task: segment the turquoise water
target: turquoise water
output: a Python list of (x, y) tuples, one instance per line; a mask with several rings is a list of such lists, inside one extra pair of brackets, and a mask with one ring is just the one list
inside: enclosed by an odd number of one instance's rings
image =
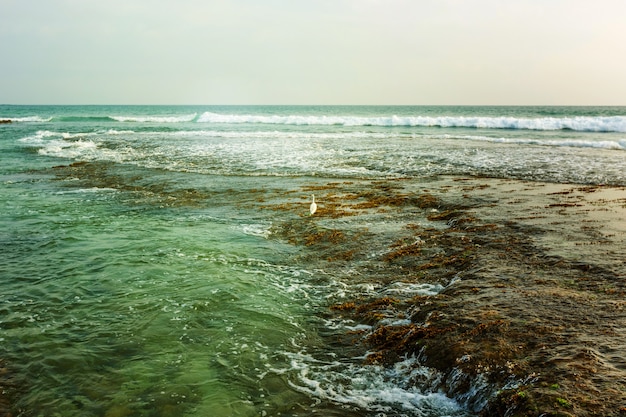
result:
[(360, 365), (362, 360), (333, 342), (344, 327), (325, 319), (328, 306), (351, 295), (350, 284), (304, 254), (308, 249), (285, 242), (272, 232), (285, 221), (316, 222), (315, 218), (259, 208), (262, 199), (279, 203), (284, 196), (302, 192), (302, 185), (346, 179), (421, 178), (439, 174), (480, 175), (560, 182), (626, 184), (626, 108), (330, 107), (0, 106), (0, 118), (14, 121), (0, 126), (0, 240), (3, 248), (0, 263), (0, 347), (20, 387), (15, 397), (17, 415), (109, 416), (354, 415), (466, 415), (461, 403), (411, 385), (402, 370)]

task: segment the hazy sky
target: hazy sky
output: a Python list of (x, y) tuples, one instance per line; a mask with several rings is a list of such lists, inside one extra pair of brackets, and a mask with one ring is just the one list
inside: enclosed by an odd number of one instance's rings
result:
[(0, 103), (19, 104), (571, 104), (626, 105), (626, 0), (165, 0), (0, 0)]

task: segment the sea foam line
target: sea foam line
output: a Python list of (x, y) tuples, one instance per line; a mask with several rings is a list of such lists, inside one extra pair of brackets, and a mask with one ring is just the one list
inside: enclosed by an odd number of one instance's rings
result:
[(401, 117), (397, 116), (371, 117), (347, 116), (305, 116), (295, 115), (279, 116), (219, 114), (205, 111), (196, 122), (203, 123), (241, 124), (243, 123), (258, 124), (306, 125), (374, 126), (437, 127), (452, 128), (456, 127), (494, 129), (547, 130), (567, 130), (597, 132), (626, 132), (626, 116), (594, 117), (583, 116), (579, 117), (552, 118), (479, 117), (445, 116), (434, 117), (420, 116)]
[(592, 148), (616, 150), (626, 150), (626, 139), (615, 141), (600, 141), (568, 139), (557, 140), (551, 139), (551, 140), (516, 138), (497, 138), (482, 136), (474, 136), (464, 135), (460, 136), (448, 135), (429, 136), (434, 138), (458, 140), (479, 141), (497, 143), (516, 145), (533, 145), (538, 146), (561, 147), (586, 148)]
[(191, 130), (189, 131), (168, 132), (167, 134), (183, 137), (245, 139), (308, 139), (328, 140), (333, 139), (381, 139), (429, 139), (478, 141), (516, 145), (529, 145), (559, 147), (594, 148), (621, 150), (626, 150), (626, 139), (617, 141), (603, 140), (602, 141), (567, 139), (557, 140), (559, 139), (514, 138), (492, 137), (476, 135), (427, 135), (410, 133), (388, 132), (364, 132), (360, 131), (320, 133), (316, 132), (281, 131), (230, 131), (208, 130)]
[(515, 138), (493, 137), (477, 135), (426, 135), (410, 133), (390, 132), (362, 132), (358, 131), (346, 132), (330, 132), (326, 133), (310, 132), (252, 131), (254, 132), (240, 131), (201, 130), (184, 130), (172, 132), (135, 132), (131, 130), (117, 130), (111, 129), (106, 131), (75, 133), (44, 131), (38, 131), (34, 135), (19, 139), (20, 142), (36, 145), (44, 144), (49, 138), (61, 138), (67, 140), (90, 137), (111, 136), (170, 136), (187, 138), (210, 139), (216, 138), (235, 139), (273, 139), (284, 140), (289, 139), (298, 140), (302, 139), (311, 140), (375, 139), (380, 140), (392, 139), (437, 140), (460, 140), (484, 142), (512, 145), (523, 145), (580, 148), (590, 148), (626, 151), (626, 139), (614, 140), (550, 139), (528, 138)]
[(55, 139), (59, 138), (65, 140), (79, 139), (89, 137), (111, 136), (130, 135), (135, 134), (135, 132), (130, 130), (122, 131), (111, 129), (106, 131), (70, 133), (68, 132), (57, 132), (45, 130), (39, 130), (33, 135), (21, 138), (17, 141), (24, 143), (27, 143), (35, 145), (40, 145), (45, 143), (47, 139)]

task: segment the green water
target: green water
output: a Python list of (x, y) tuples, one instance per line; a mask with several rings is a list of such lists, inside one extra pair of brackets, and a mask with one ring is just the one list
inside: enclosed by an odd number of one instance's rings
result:
[(4, 212), (1, 223), (3, 292), (0, 296), (3, 358), (11, 364), (20, 386), (28, 388), (19, 392), (18, 405), (36, 415), (207, 415), (254, 415), (267, 408), (274, 413), (291, 409), (299, 395), (288, 388), (285, 377), (266, 375), (269, 369), (285, 367), (284, 352), (291, 346), (315, 345), (313, 323), (307, 323), (308, 313), (317, 307), (293, 301), (299, 294), (303, 271), (277, 262), (294, 248), (246, 231), (264, 224), (250, 225), (237, 220), (246, 213), (222, 218), (225, 207), (161, 208), (144, 203), (141, 196), (104, 189), (62, 187), (44, 176), (34, 176), (19, 182), (5, 181), (2, 205)]

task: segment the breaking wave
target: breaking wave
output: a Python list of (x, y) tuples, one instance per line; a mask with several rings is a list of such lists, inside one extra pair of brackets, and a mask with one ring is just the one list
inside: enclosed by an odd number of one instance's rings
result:
[(12, 122), (20, 122), (41, 123), (50, 122), (52, 119), (52, 117), (44, 118), (45, 117), (35, 116), (28, 116), (24, 117), (0, 117), (0, 119), (4, 120), (8, 120)]
[(579, 132), (603, 132), (626, 133), (626, 116), (620, 116), (531, 117), (447, 116), (398, 116), (394, 115), (384, 116), (318, 115), (294, 114), (289, 115), (235, 114), (205, 112), (199, 115), (195, 113), (162, 115), (113, 115), (99, 114), (84, 116), (59, 116), (43, 117), (38, 115), (22, 117), (0, 117), (1, 119), (16, 122), (45, 123), (50, 122), (82, 122), (155, 123), (169, 124), (186, 123), (236, 125), (245, 124), (310, 126), (377, 127), (404, 127), (494, 129), (544, 131), (556, 131), (567, 130)]
[(368, 132), (362, 131), (340, 132), (324, 132), (274, 131), (245, 131), (213, 130), (182, 130), (170, 132), (137, 132), (130, 130), (107, 129), (102, 131), (73, 133), (42, 130), (31, 136), (20, 139), (21, 142), (40, 143), (46, 138), (59, 137), (68, 140), (96, 136), (100, 137), (111, 136), (148, 136), (152, 135), (188, 138), (208, 139), (213, 138), (237, 139), (298, 140), (386, 140), (401, 139), (424, 140), (456, 140), (482, 142), (507, 145), (523, 145), (553, 147), (586, 148), (626, 151), (626, 139), (604, 140), (565, 138), (514, 138), (494, 137), (478, 135), (435, 135), (393, 132)]
[(171, 116), (126, 116), (122, 115), (118, 116), (99, 115), (83, 116), (56, 116), (44, 117), (38, 116), (16, 117), (0, 117), (3, 120), (8, 120), (12, 122), (35, 123), (60, 122), (95, 122), (104, 123), (108, 122), (137, 123), (184, 123), (194, 121), (197, 116), (197, 112), (193, 114)]
[(244, 124), (313, 125), (364, 126), (434, 127), (453, 128), (457, 127), (466, 128), (533, 130), (543, 131), (566, 130), (593, 132), (626, 132), (626, 116), (591, 117), (585, 116), (556, 118), (552, 117), (536, 118), (443, 116), (436, 117), (418, 116), (390, 116), (378, 117), (334, 116), (276, 115), (267, 116), (261, 115), (247, 115), (221, 114), (206, 112), (198, 117), (197, 123)]
[(197, 117), (197, 112), (192, 114), (173, 116), (110, 116), (110, 118), (116, 121), (121, 122), (153, 123), (178, 123), (189, 122), (193, 121)]

